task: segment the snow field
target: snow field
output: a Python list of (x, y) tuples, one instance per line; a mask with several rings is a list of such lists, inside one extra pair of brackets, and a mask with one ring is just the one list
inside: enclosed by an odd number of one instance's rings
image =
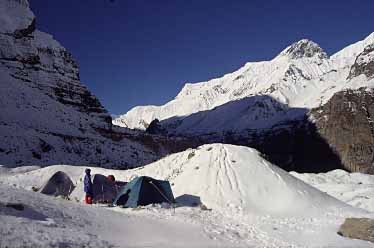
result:
[[(106, 175), (113, 174), (117, 180), (128, 181), (136, 176), (145, 175), (170, 181), (175, 197), (184, 204), (174, 209), (166, 209), (159, 206), (148, 206), (136, 209), (106, 208), (99, 205), (88, 206), (72, 201), (65, 201), (18, 189), (8, 189), (16, 187), (29, 189), (33, 186), (39, 186), (54, 173), (60, 170), (66, 172), (78, 185), (86, 167), (77, 167), (65, 165), (59, 165), (42, 168), (33, 167), (18, 169), (1, 168), (0, 179), (3, 199), (22, 202), (29, 205), (42, 214), (50, 207), (52, 212), (50, 219), (59, 225), (65, 225), (67, 230), (73, 230), (64, 234), (72, 244), (85, 244), (100, 247), (111, 243), (124, 247), (152, 247), (160, 244), (166, 247), (374, 247), (370, 242), (347, 239), (335, 234), (346, 217), (366, 217), (373, 218), (373, 214), (350, 206), (320, 191), (264, 160), (256, 150), (245, 147), (217, 144), (212, 144), (167, 156), (161, 160), (141, 168), (124, 171), (111, 170), (100, 168), (92, 168), (92, 172)], [(45, 244), (56, 244), (61, 237), (56, 230), (46, 228), (40, 231), (45, 235)], [(60, 211), (70, 219), (78, 218), (83, 221), (90, 220), (91, 222), (77, 230), (69, 226), (72, 222), (59, 219)], [(20, 218), (0, 214), (0, 217), (7, 227), (18, 228)], [(341, 180), (343, 184), (347, 181), (341, 179), (340, 171), (325, 174), (331, 180)], [(374, 180), (369, 176), (354, 175), (350, 177), (365, 183)], [(205, 211), (197, 207), (190, 207), (189, 203), (200, 201), (210, 209)], [(23, 229), (34, 228), (35, 220), (27, 220), (23, 225)], [(77, 197), (83, 196), (83, 187), (79, 186), (74, 190)], [(20, 237), (6, 240), (7, 244), (12, 244)], [(95, 237), (96, 243), (91, 244), (87, 237)], [(74, 233), (81, 232), (80, 239), (75, 240)]]

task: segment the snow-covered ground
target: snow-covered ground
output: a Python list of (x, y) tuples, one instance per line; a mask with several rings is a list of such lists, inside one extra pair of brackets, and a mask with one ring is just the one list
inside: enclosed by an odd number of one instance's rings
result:
[(358, 173), (349, 173), (345, 171), (341, 170), (336, 170), (326, 173), (322, 173), (318, 174), (308, 173), (302, 174), (294, 172), (291, 172), (292, 175), (300, 179), (324, 192), (326, 192), (336, 198), (353, 206), (361, 208), (369, 211), (374, 213), (374, 176), (366, 174)]
[[(350, 206), (327, 194), (331, 194), (352, 205), (358, 205), (369, 210), (373, 209), (371, 201), (363, 196), (354, 202), (346, 198), (338, 196), (338, 181), (343, 185), (353, 183), (368, 188), (372, 187), (373, 176), (358, 174), (347, 174), (337, 171), (319, 175), (288, 173), (269, 163), (255, 149), (229, 145), (211, 144), (172, 155), (144, 167), (125, 171), (119, 171), (100, 168), (92, 168), (92, 172), (106, 175), (113, 174), (117, 180), (127, 181), (136, 176), (145, 175), (170, 181), (175, 196), (180, 206), (174, 209), (169, 209), (158, 206), (149, 206), (137, 209), (107, 208), (99, 205), (87, 206), (74, 200), (83, 197), (81, 182), (85, 167), (62, 165), (40, 168), (36, 166), (12, 169), (0, 168), (0, 202), (21, 202), (27, 206), (26, 211), (20, 212), (0, 207), (1, 232), (1, 245), (20, 246), (24, 243), (37, 246), (49, 246), (58, 245), (107, 247), (111, 244), (120, 247), (208, 247), (374, 247), (370, 242), (348, 239), (335, 234), (346, 217), (374, 217), (370, 212)], [(34, 186), (39, 187), (55, 172), (60, 170), (66, 172), (77, 186), (72, 195), (72, 201), (59, 199), (24, 190)], [(344, 188), (346, 195), (358, 193), (354, 186)], [(189, 206), (191, 202), (203, 203), (209, 210)], [(317, 187), (323, 184), (324, 193), (296, 178), (296, 176)]]
[[(141, 216), (114, 212), (98, 206), (86, 206), (60, 199), (56, 199), (37, 193), (7, 187), (0, 184), (0, 217), (1, 221), (0, 234), (0, 247), (114, 247), (177, 247), (181, 246), (185, 247), (198, 245), (201, 243), (209, 245), (212, 241), (205, 235), (201, 226), (193, 224), (182, 223), (177, 220), (171, 221), (167, 218), (161, 219), (152, 218), (145, 215)], [(1, 202), (23, 203), (26, 207), (24, 211), (19, 211), (1, 206)]]

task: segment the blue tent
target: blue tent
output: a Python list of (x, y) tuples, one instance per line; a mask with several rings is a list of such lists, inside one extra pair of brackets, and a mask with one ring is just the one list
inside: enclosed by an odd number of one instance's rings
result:
[(170, 185), (168, 181), (157, 180), (150, 177), (142, 176), (134, 179), (121, 189), (113, 203), (114, 205), (126, 207), (132, 207), (143, 206), (155, 203), (164, 203), (162, 202), (174, 203), (174, 197)]

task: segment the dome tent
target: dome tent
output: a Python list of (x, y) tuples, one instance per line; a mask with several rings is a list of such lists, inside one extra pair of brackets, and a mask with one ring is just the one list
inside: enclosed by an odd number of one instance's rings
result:
[(39, 192), (43, 194), (57, 196), (65, 196), (65, 197), (69, 196), (75, 187), (72, 181), (69, 176), (65, 173), (61, 171), (57, 171), (41, 188)]
[(132, 207), (143, 206), (155, 203), (162, 203), (164, 202), (173, 203), (175, 202), (173, 194), (170, 185), (168, 181), (157, 180), (150, 177), (142, 176), (134, 179), (121, 189), (113, 203), (114, 205), (126, 207)]
[(105, 203), (103, 202), (112, 203), (113, 201), (116, 197), (117, 193), (117, 189), (115, 183), (107, 178), (106, 176), (99, 174), (95, 174), (93, 178), (92, 184), (93, 198), (93, 202), (97, 203), (100, 202)]

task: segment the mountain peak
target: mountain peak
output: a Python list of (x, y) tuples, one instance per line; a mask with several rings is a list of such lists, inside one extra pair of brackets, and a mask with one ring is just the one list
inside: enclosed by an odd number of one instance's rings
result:
[(285, 55), (291, 57), (289, 58), (296, 59), (306, 57), (310, 58), (316, 56), (321, 59), (325, 59), (329, 57), (328, 56), (320, 46), (316, 43), (310, 40), (306, 39), (303, 39), (299, 41), (294, 43), (282, 51), (281, 55)]

